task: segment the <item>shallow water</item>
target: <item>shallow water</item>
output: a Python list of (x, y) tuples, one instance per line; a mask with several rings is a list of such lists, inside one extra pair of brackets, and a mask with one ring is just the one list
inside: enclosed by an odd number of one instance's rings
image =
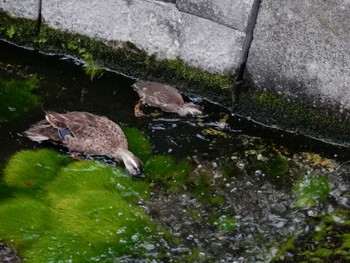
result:
[[(0, 156), (0, 163), (4, 164), (11, 155), (22, 149), (33, 149), (47, 147), (57, 147), (50, 144), (37, 144), (22, 136), (22, 132), (44, 116), (42, 109), (62, 112), (78, 110), (107, 116), (115, 122), (140, 129), (149, 137), (155, 154), (168, 154), (179, 160), (186, 159), (191, 161), (195, 168), (191, 175), (194, 182), (204, 173), (208, 176), (210, 184), (208, 195), (218, 201), (203, 199), (196, 192), (196, 187), (186, 189), (177, 194), (162, 189), (153, 192), (153, 198), (141, 204), (155, 222), (169, 229), (172, 235), (182, 240), (179, 245), (158, 244), (149, 251), (153, 252), (168, 250), (169, 261), (181, 260), (181, 257), (197, 249), (200, 254), (195, 260), (206, 262), (269, 262), (276, 252), (279, 242), (290, 237), (291, 233), (302, 235), (307, 233), (313, 228), (308, 219), (315, 218), (339, 207), (348, 209), (350, 205), (347, 194), (349, 189), (348, 168), (345, 162), (350, 159), (349, 150), (341, 147), (328, 144), (309, 138), (262, 126), (236, 115), (232, 115), (228, 109), (197, 96), (186, 97), (205, 107), (205, 115), (199, 118), (183, 118), (170, 114), (162, 114), (153, 117), (139, 118), (134, 117), (133, 110), (138, 97), (131, 87), (136, 80), (111, 71), (106, 70), (93, 82), (85, 74), (80, 63), (74, 59), (55, 55), (45, 55), (8, 44), (0, 41), (0, 77), (16, 78), (35, 73), (40, 81), (40, 88), (34, 92), (42, 98), (43, 104), (41, 109), (29, 110), (25, 115), (1, 124), (0, 135), (1, 139)], [(333, 202), (321, 202), (310, 209), (296, 209), (293, 205), (296, 200), (292, 187), (299, 178), (327, 176), (331, 183), (332, 188), (329, 198)], [(274, 155), (282, 155), (287, 161), (289, 170), (282, 175), (267, 176), (266, 171), (260, 170), (257, 163), (272, 160)], [(233, 218), (238, 225), (234, 230), (218, 229), (214, 223), (227, 218)], [(331, 158), (332, 165), (312, 162), (309, 152), (318, 154), (323, 158)], [(132, 262), (132, 259), (124, 258), (120, 262)], [(290, 255), (292, 262), (294, 255)]]

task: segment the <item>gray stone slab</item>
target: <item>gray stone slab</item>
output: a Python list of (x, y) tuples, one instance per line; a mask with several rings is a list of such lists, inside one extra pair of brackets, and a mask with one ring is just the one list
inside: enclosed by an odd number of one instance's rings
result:
[(201, 17), (205, 18), (244, 32), (247, 26), (248, 21), (251, 10), (254, 0), (177, 0), (177, 5), (179, 10)]
[(135, 0), (131, 1), (121, 0), (107, 0), (103, 1), (95, 0), (78, 0), (74, 1), (62, 0), (45, 0), (43, 3), (42, 14), (44, 22), (54, 28), (65, 30), (97, 38), (115, 43), (129, 41), (149, 54), (153, 54), (159, 59), (173, 59), (180, 58), (186, 63), (212, 72), (223, 73), (230, 73), (237, 65), (243, 43), (244, 34), (240, 32), (212, 21), (188, 14), (179, 11), (174, 4), (161, 1), (149, 0)]
[(17, 17), (21, 17), (36, 20), (38, 16), (39, 4), (39, 0), (1, 0), (0, 3), (0, 9), (7, 12), (11, 15)]
[(130, 8), (130, 21), (129, 40), (140, 48), (151, 54), (155, 54), (160, 59), (168, 58), (173, 59), (177, 58), (179, 54), (179, 50), (180, 46), (179, 41), (179, 35), (182, 26), (180, 20), (181, 14), (177, 9), (175, 5), (168, 3), (156, 1), (134, 0)]
[(107, 40), (114, 40), (117, 34), (118, 39), (125, 41), (129, 40), (129, 20), (130, 8), (126, 1), (122, 0), (105, 0), (107, 1), (91, 0), (88, 1), (84, 0), (66, 1), (62, 0), (45, 0), (43, 2), (42, 13), (43, 21), (50, 26), (57, 29), (64, 30), (89, 36)]
[(155, 54), (159, 58), (174, 58), (178, 55), (177, 28), (180, 13), (173, 4), (155, 1), (139, 0), (128, 1), (124, 0), (107, 0), (103, 1), (95, 0), (78, 0), (74, 1), (52, 0), (47, 0), (43, 2), (43, 10), (42, 12), (45, 23), (57, 29), (66, 30), (109, 41), (129, 41), (135, 44), (139, 48), (151, 54)]
[(262, 3), (247, 64), (246, 76), (250, 78), (256, 87), (263, 90), (272, 90), (286, 96), (311, 100), (314, 99), (314, 105), (326, 103), (336, 104), (341, 108), (350, 109), (350, 0), (329, 0), (325, 1), (309, 0), (282, 0), (278, 1), (272, 0), (266, 0)]
[(180, 58), (193, 66), (208, 70), (210, 72), (214, 73), (231, 74), (238, 66), (240, 59), (245, 36), (245, 34), (241, 32), (222, 25), (209, 20), (183, 13), (182, 18), (183, 27), (181, 31), (180, 40)]

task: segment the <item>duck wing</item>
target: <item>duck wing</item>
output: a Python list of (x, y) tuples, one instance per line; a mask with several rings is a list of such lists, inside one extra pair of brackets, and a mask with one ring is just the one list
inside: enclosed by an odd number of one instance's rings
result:
[(62, 135), (71, 135), (74, 137), (85, 137), (84, 132), (89, 129), (96, 129), (99, 122), (102, 117), (85, 112), (71, 112), (62, 114), (60, 113), (50, 112), (45, 115), (46, 119), (51, 126), (60, 131)]
[(24, 132), (25, 136), (34, 141), (41, 142), (46, 140), (50, 140), (58, 142), (62, 142), (62, 138), (59, 135), (56, 128), (52, 127), (50, 123), (45, 119), (33, 125), (27, 130)]

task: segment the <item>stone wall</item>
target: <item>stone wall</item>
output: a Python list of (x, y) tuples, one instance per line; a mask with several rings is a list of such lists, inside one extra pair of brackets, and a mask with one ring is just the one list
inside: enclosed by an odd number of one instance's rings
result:
[(292, 99), (307, 100), (318, 107), (326, 104), (335, 105), (339, 110), (350, 109), (350, 0), (329, 0), (325, 1), (309, 0), (281, 0), (277, 1), (271, 0), (262, 1), (262, 3), (254, 32), (254, 39), (252, 43), (247, 64), (246, 75), (257, 89), (272, 91)]
[[(245, 37), (245, 29), (253, 0), (216, 0), (212, 1), (200, 0), (185, 1), (133, 0), (107, 0), (103, 1), (93, 0), (43, 0), (41, 13), (43, 22), (51, 27), (98, 38), (104, 41), (123, 42), (129, 41), (148, 53), (154, 55), (160, 59), (180, 59), (192, 66), (201, 68), (210, 72), (230, 75), (238, 68)], [(39, 0), (15, 0), (13, 1), (0, 1), (0, 8), (16, 16), (36, 19), (38, 12)]]

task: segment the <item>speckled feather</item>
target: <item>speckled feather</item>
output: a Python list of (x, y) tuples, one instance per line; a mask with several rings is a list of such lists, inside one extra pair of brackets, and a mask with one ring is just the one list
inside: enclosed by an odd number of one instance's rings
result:
[[(43, 120), (34, 125), (24, 133), (32, 139), (39, 134), (42, 138), (47, 137), (47, 139), (59, 142), (72, 151), (81, 152), (92, 154), (104, 154), (110, 156), (119, 148), (127, 149), (128, 146), (126, 138), (122, 130), (118, 125), (107, 118), (102, 116), (98, 116), (87, 112), (71, 112), (63, 114), (52, 112), (48, 112), (46, 115), (46, 120)], [(58, 134), (58, 129), (65, 129), (67, 128), (73, 136), (66, 136), (62, 139)]]
[(176, 89), (168, 85), (155, 82), (139, 82), (134, 85), (135, 89), (139, 95), (143, 103), (148, 105), (152, 107), (159, 107), (166, 111), (173, 111), (172, 108), (176, 108), (180, 107), (184, 105), (184, 101), (182, 97)]

